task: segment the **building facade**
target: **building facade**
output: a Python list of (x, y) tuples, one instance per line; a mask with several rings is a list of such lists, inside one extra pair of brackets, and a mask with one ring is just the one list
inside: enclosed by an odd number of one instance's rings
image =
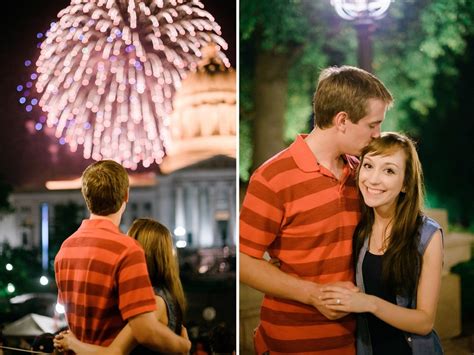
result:
[[(217, 156), (165, 175), (150, 173), (130, 175), (130, 199), (122, 219), (121, 230), (125, 232), (137, 217), (150, 217), (158, 220), (169, 228), (179, 246), (198, 248), (234, 246), (236, 242), (236, 192), (235, 159), (224, 156)], [(80, 179), (61, 183), (63, 184), (47, 184), (51, 188), (34, 191), (16, 191), (9, 197), (15, 213), (1, 217), (0, 224), (0, 243), (6, 242), (12, 247), (39, 248), (43, 247), (54, 228), (56, 207), (71, 204), (77, 206), (79, 223), (81, 219), (89, 217), (80, 189)]]

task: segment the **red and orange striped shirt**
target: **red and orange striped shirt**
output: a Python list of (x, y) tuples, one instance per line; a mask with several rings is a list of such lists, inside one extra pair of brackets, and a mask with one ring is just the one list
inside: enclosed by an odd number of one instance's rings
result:
[[(240, 251), (255, 258), (261, 258), (266, 250), (270, 256), (280, 259), (280, 269), (288, 274), (323, 284), (338, 281), (354, 281), (352, 261), (352, 237), (360, 216), (358, 196), (355, 180), (355, 170), (358, 160), (347, 155), (342, 179), (337, 180), (331, 172), (320, 165), (301, 134), (292, 145), (269, 160), (255, 171), (250, 181), (240, 214)], [(255, 344), (258, 355), (270, 350), (271, 354), (293, 353), (306, 354), (355, 354), (355, 318), (351, 315), (335, 321), (328, 320), (316, 308), (296, 302), (266, 295), (261, 308), (260, 323), (255, 336)]]
[(58, 300), (65, 306), (68, 323), (71, 330), (79, 339), (86, 342), (105, 346), (109, 345), (126, 324), (127, 319), (137, 315), (156, 310), (156, 305), (153, 290), (150, 283), (143, 250), (136, 240), (121, 233), (117, 227), (110, 221), (101, 219), (83, 220), (79, 229), (71, 236), (64, 241), (55, 259), (55, 273), (58, 290)]

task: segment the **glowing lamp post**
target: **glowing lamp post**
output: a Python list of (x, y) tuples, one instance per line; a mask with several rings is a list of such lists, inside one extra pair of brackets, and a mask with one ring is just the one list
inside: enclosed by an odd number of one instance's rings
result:
[(331, 0), (331, 3), (340, 17), (347, 20), (354, 21), (354, 24), (357, 31), (358, 41), (358, 62), (360, 67), (372, 73), (372, 40), (371, 36), (375, 26), (375, 20), (380, 19), (384, 17), (390, 5), (391, 0), (375, 0), (371, 1), (367, 0)]

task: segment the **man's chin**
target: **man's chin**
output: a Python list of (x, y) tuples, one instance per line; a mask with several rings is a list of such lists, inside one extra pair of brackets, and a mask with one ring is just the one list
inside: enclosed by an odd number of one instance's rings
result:
[(363, 147), (347, 147), (345, 154), (358, 157), (361, 155), (362, 151), (365, 147), (365, 146)]

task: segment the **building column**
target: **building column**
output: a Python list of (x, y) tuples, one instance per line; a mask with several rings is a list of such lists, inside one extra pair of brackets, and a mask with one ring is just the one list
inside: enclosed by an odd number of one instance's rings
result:
[(159, 177), (159, 181), (156, 195), (156, 201), (153, 201), (153, 209), (156, 214), (155, 217), (173, 233), (174, 227), (175, 219), (175, 202), (173, 194), (173, 183), (172, 178), (167, 176)]
[(227, 189), (228, 193), (229, 218), (228, 227), (228, 240), (231, 245), (236, 245), (236, 192), (235, 185), (231, 184), (229, 184)]
[(194, 184), (189, 184), (187, 190), (188, 194), (189, 209), (187, 210), (190, 215), (189, 223), (188, 225), (190, 229), (189, 233), (191, 233), (192, 237), (192, 242), (193, 246), (198, 247), (200, 246), (199, 231), (200, 217), (203, 211), (199, 207), (199, 187)]
[(208, 205), (209, 215), (208, 217), (211, 234), (211, 239), (212, 241), (210, 246), (220, 245), (220, 235), (217, 224), (215, 219), (215, 215), (217, 208), (217, 203), (218, 185), (212, 182), (208, 187)]
[[(175, 229), (179, 227), (183, 228), (187, 231), (185, 212), (184, 186), (180, 185), (175, 186), (175, 201), (176, 205), (175, 214)], [(177, 239), (184, 240), (186, 239), (186, 234), (183, 235), (185, 236), (181, 236)]]
[(209, 193), (209, 186), (206, 184), (200, 184), (199, 189), (199, 210), (201, 211), (200, 216), (199, 241), (200, 247), (211, 247), (213, 243), (213, 221), (211, 218), (212, 214), (211, 213)]

